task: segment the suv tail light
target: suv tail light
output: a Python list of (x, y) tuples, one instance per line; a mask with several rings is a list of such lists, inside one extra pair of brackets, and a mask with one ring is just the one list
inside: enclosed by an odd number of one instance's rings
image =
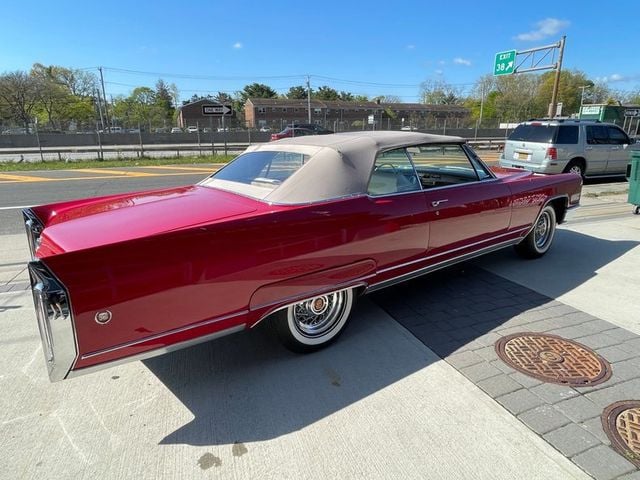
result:
[(548, 158), (552, 160), (557, 160), (557, 149), (554, 147), (548, 147), (546, 151), (546, 158)]

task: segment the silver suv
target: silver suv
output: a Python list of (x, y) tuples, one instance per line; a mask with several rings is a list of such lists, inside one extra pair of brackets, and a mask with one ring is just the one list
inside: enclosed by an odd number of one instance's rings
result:
[(527, 169), (534, 172), (549, 174), (571, 172), (585, 176), (624, 175), (629, 158), (629, 146), (635, 142), (618, 126), (597, 121), (575, 120), (532, 120), (519, 124), (505, 142), (505, 146), (499, 162), (502, 167)]

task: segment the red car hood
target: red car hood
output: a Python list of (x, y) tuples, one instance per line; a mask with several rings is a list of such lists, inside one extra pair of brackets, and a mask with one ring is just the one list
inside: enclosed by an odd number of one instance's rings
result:
[(41, 245), (37, 253), (41, 258), (55, 254), (89, 248), (164, 233), (254, 212), (257, 208), (256, 201), (227, 192), (197, 185), (177, 188), (126, 194), (40, 206), (32, 209), (44, 225)]

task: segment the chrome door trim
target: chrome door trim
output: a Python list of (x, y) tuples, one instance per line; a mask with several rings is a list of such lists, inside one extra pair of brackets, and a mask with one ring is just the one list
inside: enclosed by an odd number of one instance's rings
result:
[[(385, 268), (377, 271), (377, 274), (385, 273), (392, 270), (405, 267), (414, 264), (423, 262), (428, 260), (433, 259), (456, 252), (462, 250), (484, 243), (499, 239), (507, 236), (516, 235), (521, 232), (527, 231), (530, 227), (528, 226), (506, 233), (502, 234), (483, 240), (452, 249), (433, 255), (428, 255), (419, 259)], [(521, 241), (521, 237), (518, 237), (517, 241)]]
[[(236, 313), (211, 319), (194, 324), (170, 330), (129, 342), (101, 350), (96, 351), (81, 355), (82, 360), (91, 358), (134, 346), (150, 341), (156, 340), (173, 334), (180, 333), (204, 326), (216, 323), (233, 318), (246, 315), (249, 311), (247, 310)], [(166, 349), (171, 347), (162, 347)]]
[(422, 268), (369, 286), (364, 293), (369, 293), (375, 291), (409, 280), (455, 264), (464, 261), (519, 243), (522, 238), (517, 238), (486, 247), (482, 249), (472, 252), (428, 266)]

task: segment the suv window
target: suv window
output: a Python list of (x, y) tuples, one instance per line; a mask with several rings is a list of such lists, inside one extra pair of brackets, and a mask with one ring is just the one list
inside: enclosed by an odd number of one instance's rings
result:
[(562, 125), (559, 126), (555, 143), (558, 144), (577, 144), (579, 135), (579, 127), (572, 125)]
[(558, 126), (545, 124), (521, 124), (516, 127), (516, 129), (509, 135), (508, 140), (523, 141), (531, 142), (548, 143), (552, 142)]
[(630, 143), (627, 135), (623, 131), (618, 128), (609, 126), (608, 129), (609, 144), (616, 144), (621, 145)]
[(596, 144), (608, 144), (608, 136), (607, 127), (600, 125), (587, 125), (586, 128), (587, 144), (593, 145)]
[(374, 169), (369, 182), (368, 191), (369, 195), (384, 195), (403, 192), (417, 191), (422, 189), (413, 165), (404, 148), (400, 148), (379, 154), (374, 165)]

